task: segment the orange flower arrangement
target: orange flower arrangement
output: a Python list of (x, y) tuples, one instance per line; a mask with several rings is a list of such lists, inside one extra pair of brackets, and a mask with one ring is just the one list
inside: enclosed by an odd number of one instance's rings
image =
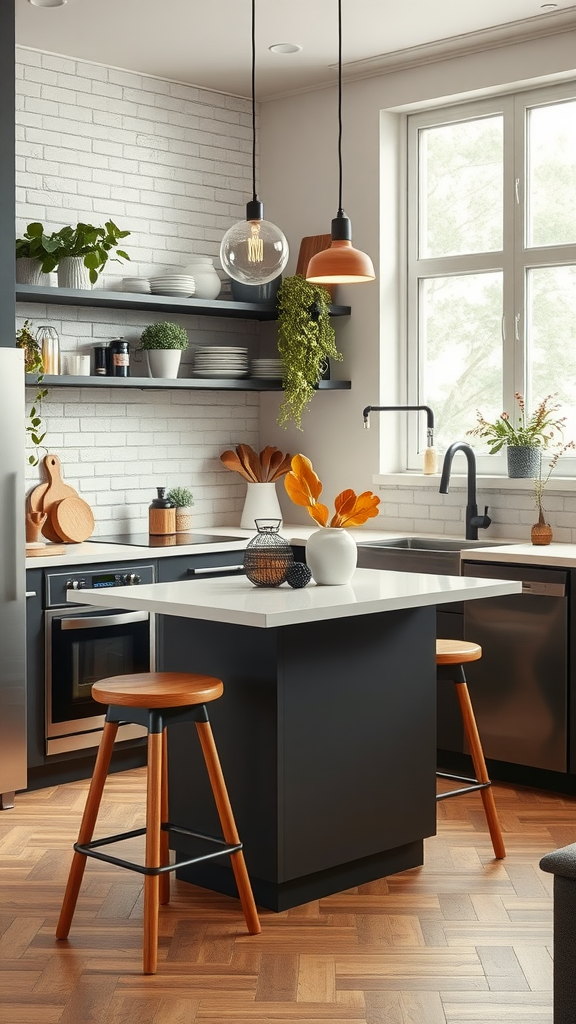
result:
[(380, 499), (369, 490), (358, 495), (351, 489), (344, 490), (335, 499), (335, 513), (328, 524), (329, 512), (327, 506), (317, 501), (322, 492), (322, 484), (315, 472), (309, 459), (298, 453), (291, 459), (291, 471), (285, 475), (285, 488), (288, 495), (296, 505), (307, 507), (310, 515), (319, 526), (335, 528), (360, 526), (370, 518), (377, 516)]

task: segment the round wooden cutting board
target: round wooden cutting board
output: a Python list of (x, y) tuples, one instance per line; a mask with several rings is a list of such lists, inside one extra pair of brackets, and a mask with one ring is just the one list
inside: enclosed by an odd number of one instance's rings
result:
[(70, 543), (79, 543), (86, 540), (92, 535), (94, 528), (94, 516), (90, 507), (85, 501), (78, 496), (73, 496), (64, 498), (52, 506), (50, 512), (51, 527), (61, 540)]

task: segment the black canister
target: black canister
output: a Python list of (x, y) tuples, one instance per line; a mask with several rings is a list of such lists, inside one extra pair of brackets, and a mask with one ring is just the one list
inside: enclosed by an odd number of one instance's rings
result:
[(111, 341), (109, 346), (111, 354), (111, 375), (118, 377), (128, 377), (130, 374), (129, 370), (130, 358), (129, 343), (122, 338), (118, 338)]
[(109, 375), (109, 370), (110, 350), (108, 345), (99, 345), (94, 347), (94, 375), (98, 376)]

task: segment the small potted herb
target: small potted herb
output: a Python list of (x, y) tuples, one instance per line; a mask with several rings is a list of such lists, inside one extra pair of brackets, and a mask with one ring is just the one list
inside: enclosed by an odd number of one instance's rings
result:
[(502, 412), (494, 422), (488, 422), (478, 410), (477, 415), (477, 427), (467, 431), (468, 435), (476, 436), (486, 441), (489, 447), (489, 454), (495, 454), (506, 446), (508, 469), (508, 476), (514, 478), (538, 477), (540, 470), (542, 450), (560, 443), (566, 418), (556, 415), (561, 407), (559, 403), (552, 404), (556, 395), (547, 395), (530, 415), (527, 412), (523, 396), (518, 391), (515, 395), (519, 410), (515, 420), (508, 412)]
[(176, 532), (188, 532), (191, 528), (192, 517), (189, 509), (194, 505), (193, 494), (187, 487), (175, 487), (168, 491), (168, 499), (176, 509)]
[(284, 363), (284, 375), (283, 379), (284, 399), (280, 407), (278, 424), (285, 427), (290, 420), (301, 430), (302, 415), (309, 404), (328, 365), (328, 359), (342, 360), (342, 356), (337, 350), (335, 344), (335, 333), (330, 323), (330, 311), (331, 297), (327, 289), (309, 282), (301, 275), (295, 275), (283, 281), (278, 292), (278, 349)]
[(109, 219), (102, 228), (80, 222), (75, 227), (65, 226), (47, 236), (41, 223), (33, 222), (28, 225), (23, 239), (16, 239), (16, 259), (27, 256), (39, 261), (41, 272), (45, 274), (57, 269), (59, 287), (87, 289), (96, 282), (108, 259), (130, 259), (129, 255), (118, 247), (118, 242), (129, 235), (130, 231), (122, 231)]
[(161, 322), (148, 325), (143, 331), (140, 340), (142, 349), (146, 352), (148, 362), (149, 376), (176, 379), (178, 372), (182, 351), (188, 347), (188, 335), (184, 328), (172, 322)]

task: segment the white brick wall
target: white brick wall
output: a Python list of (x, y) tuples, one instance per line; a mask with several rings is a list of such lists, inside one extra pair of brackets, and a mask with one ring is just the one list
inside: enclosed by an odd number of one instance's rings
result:
[[(123, 245), (132, 257), (129, 264), (108, 263), (98, 287), (119, 288), (122, 276), (147, 275), (182, 266), (193, 253), (217, 257), (222, 233), (242, 215), (251, 190), (251, 115), (248, 101), (131, 73), (20, 48), (17, 52), (17, 234), (32, 220), (40, 220), (49, 231), (82, 220), (99, 225), (110, 217), (122, 228), (132, 232)], [(42, 404), (48, 449), (60, 455), (65, 479), (90, 503), (96, 515), (96, 534), (121, 533), (126, 527), (147, 528), (147, 508), (158, 486), (188, 485), (195, 495), (194, 524), (198, 527), (238, 524), (245, 493), (245, 483), (219, 463), (219, 453), (240, 442), (259, 445), (259, 399), (257, 393), (54, 388)], [(18, 327), (28, 317), (34, 325), (51, 324), (59, 333), (62, 353), (91, 353), (93, 344), (123, 335), (135, 350), (143, 327), (163, 315), (31, 303), (17, 305)], [(187, 328), (191, 347), (183, 354), (180, 376), (190, 376), (194, 347), (209, 344), (244, 344), (255, 355), (259, 328), (254, 322), (173, 315), (169, 318)], [(40, 470), (28, 468), (30, 487), (38, 482)], [(132, 353), (133, 375), (147, 375), (138, 362)]]

